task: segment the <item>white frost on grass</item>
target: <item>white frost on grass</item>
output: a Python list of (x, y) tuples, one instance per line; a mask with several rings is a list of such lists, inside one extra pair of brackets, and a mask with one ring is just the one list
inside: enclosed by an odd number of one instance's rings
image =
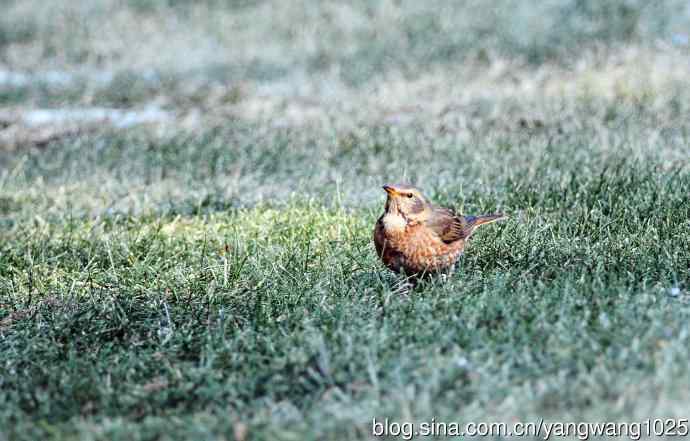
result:
[[(15, 88), (27, 87), (33, 84), (42, 84), (54, 87), (68, 87), (82, 83), (86, 81), (93, 84), (106, 85), (110, 83), (116, 75), (112, 72), (108, 71), (79, 71), (79, 73), (56, 70), (51, 70), (35, 72), (28, 72), (8, 70), (0, 70), (0, 87)], [(153, 74), (147, 72), (143, 77), (148, 80), (152, 79)]]
[(173, 118), (170, 113), (156, 107), (149, 107), (139, 110), (126, 110), (94, 107), (94, 108), (50, 109), (40, 109), (28, 110), (20, 113), (18, 120), (28, 127), (35, 127), (47, 125), (84, 124), (105, 123), (117, 128), (125, 128), (140, 124), (165, 122)]
[(73, 82), (73, 76), (65, 72), (59, 71), (47, 71), (40, 74), (29, 74), (21, 72), (10, 71), (4, 70), (0, 70), (0, 86), (5, 87), (25, 87), (31, 84), (38, 82), (51, 85), (62, 86), (67, 86)]

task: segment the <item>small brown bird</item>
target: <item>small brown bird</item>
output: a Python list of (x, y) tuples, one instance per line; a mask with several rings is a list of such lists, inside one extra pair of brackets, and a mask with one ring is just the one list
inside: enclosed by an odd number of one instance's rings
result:
[(409, 185), (383, 185), (387, 195), (384, 214), (377, 221), (374, 231), (374, 240), (377, 252), (385, 265), (394, 272), (402, 271), (409, 276), (437, 273), (452, 268), (462, 253), (466, 243), (477, 227), (506, 218), (501, 214), (495, 214), (479, 216), (461, 216), (449, 209), (435, 206), (426, 200), (419, 190)]

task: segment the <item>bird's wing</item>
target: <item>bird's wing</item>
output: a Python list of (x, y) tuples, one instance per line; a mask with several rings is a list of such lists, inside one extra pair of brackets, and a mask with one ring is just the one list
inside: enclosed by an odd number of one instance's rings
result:
[(450, 243), (462, 239), (466, 239), (470, 237), (476, 228), (482, 225), (506, 218), (503, 214), (496, 214), (477, 216), (467, 216), (459, 215), (448, 208), (434, 207), (432, 212), (425, 224), (439, 236), (443, 242)]
[(467, 223), (462, 215), (458, 215), (451, 210), (446, 208), (437, 207), (433, 207), (432, 213), (426, 221), (426, 226), (435, 232), (441, 239), (444, 243), (450, 243), (464, 238), (468, 236), (470, 232), (467, 228)]

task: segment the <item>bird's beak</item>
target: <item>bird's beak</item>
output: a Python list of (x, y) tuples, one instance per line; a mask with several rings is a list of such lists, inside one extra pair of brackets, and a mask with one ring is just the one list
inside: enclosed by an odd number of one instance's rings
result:
[(392, 186), (388, 185), (383, 185), (383, 187), (382, 187), (388, 194), (392, 196), (398, 193), (396, 191)]

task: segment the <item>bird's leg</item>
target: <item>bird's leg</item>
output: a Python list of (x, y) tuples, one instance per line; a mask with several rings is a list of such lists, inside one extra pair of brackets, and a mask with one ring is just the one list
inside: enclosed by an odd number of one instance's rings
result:
[(419, 281), (418, 277), (415, 275), (413, 275), (406, 278), (406, 283), (410, 290), (414, 289), (417, 285)]

